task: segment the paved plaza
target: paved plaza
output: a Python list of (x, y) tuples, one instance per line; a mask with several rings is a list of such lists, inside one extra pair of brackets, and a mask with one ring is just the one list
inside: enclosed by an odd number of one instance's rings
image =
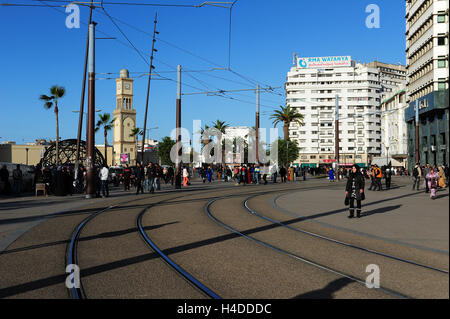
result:
[[(277, 299), (302, 298), (448, 298), (449, 210), (449, 189), (439, 191), (437, 199), (432, 200), (422, 191), (412, 191), (410, 177), (394, 177), (390, 191), (367, 191), (361, 218), (347, 219), (348, 209), (344, 204), (345, 181), (330, 182), (325, 178), (311, 178), (285, 183), (238, 186), (233, 183), (216, 182), (204, 184), (197, 180), (179, 192), (166, 185), (154, 194), (136, 195), (118, 188), (111, 191), (111, 197), (85, 200), (84, 196), (0, 198), (0, 298), (74, 298), (73, 292), (67, 286), (65, 268), (74, 233), (87, 218), (91, 217), (77, 237), (77, 263), (81, 270), (81, 281), (86, 298), (126, 298), (201, 299), (209, 297), (187, 282), (156, 253), (155, 247), (174, 263), (222, 298)], [(365, 286), (367, 265), (379, 265), (381, 276), (381, 289), (369, 289)], [(156, 246), (150, 249), (140, 233), (139, 222), (147, 238)]]

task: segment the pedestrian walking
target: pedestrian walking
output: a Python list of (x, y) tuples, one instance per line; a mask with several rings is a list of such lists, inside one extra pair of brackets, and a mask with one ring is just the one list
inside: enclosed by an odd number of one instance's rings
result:
[(385, 175), (385, 181), (386, 189), (389, 190), (391, 185), (391, 181), (392, 169), (389, 165), (387, 168), (386, 166)]
[(446, 188), (445, 177), (445, 172), (443, 166), (441, 166), (443, 165), (439, 166), (438, 172), (439, 176), (439, 182), (438, 184), (440, 188)]
[(349, 205), (349, 214), (348, 218), (353, 218), (355, 209), (354, 203), (356, 199), (357, 208), (356, 206), (357, 212), (357, 218), (361, 218), (361, 212), (362, 208), (361, 205), (361, 201), (365, 199), (364, 190), (365, 180), (359, 169), (359, 167), (357, 164), (353, 164), (349, 177), (347, 181), (345, 195), (346, 195), (345, 200), (345, 205)]
[(130, 184), (131, 170), (128, 165), (129, 164), (126, 164), (124, 170), (123, 175), (123, 179), (124, 191), (130, 190)]
[(0, 181), (3, 185), (3, 194), (8, 195), (10, 192), (11, 187), (9, 181), (9, 173), (7, 168), (4, 164), (0, 170)]
[(429, 163), (428, 162), (423, 170), (423, 174), (425, 178), (425, 192), (428, 193), (429, 193), (430, 190), (429, 189), (428, 177), (427, 177), (431, 171), (431, 167)]
[(272, 175), (273, 183), (277, 183), (277, 178), (278, 172), (277, 167), (278, 166), (274, 165), (270, 167), (272, 168), (271, 169), (270, 171)]
[(102, 168), (99, 172), (100, 182), (101, 180), (101, 187), (102, 197), (109, 197), (109, 187), (108, 183), (109, 175), (109, 170), (107, 165), (105, 163)]
[(433, 168), (431, 168), (429, 173), (426, 176), (427, 181), (429, 190), (430, 190), (430, 198), (434, 200), (436, 196), (436, 191), (438, 186), (439, 176), (438, 172)]
[(135, 174), (136, 178), (136, 195), (140, 194), (139, 193), (140, 190), (143, 195), (144, 193), (144, 191), (142, 185), (142, 181), (144, 177), (144, 172), (140, 162), (137, 162), (137, 166)]
[(419, 164), (420, 163), (416, 163), (416, 164), (413, 170), (413, 176), (414, 180), (412, 189), (414, 190), (416, 187), (419, 191), (420, 179), (422, 175), (422, 170)]
[(170, 180), (172, 187), (174, 183), (174, 169), (172, 165), (168, 168), (168, 173), (167, 171), (168, 176), (168, 180)]
[(281, 180), (282, 183), (286, 183), (286, 176), (287, 172), (285, 167), (283, 166), (282, 166), (279, 171)]
[(152, 162), (150, 162), (148, 166), (146, 175), (149, 191), (149, 192), (153, 194), (155, 189), (154, 185), (154, 181), (156, 176), (156, 170)]
[(213, 173), (211, 167), (209, 166), (206, 173), (209, 184), (210, 182), (211, 184), (212, 178)]
[(66, 169), (64, 173), (64, 183), (66, 188), (65, 192), (71, 196), (73, 195), (74, 182), (74, 178), (71, 171), (70, 167), (66, 167)]
[(328, 172), (329, 177), (329, 181), (331, 182), (334, 182), (335, 179), (334, 172), (333, 168), (330, 168)]
[(189, 178), (189, 173), (186, 167), (184, 167), (183, 170), (183, 186), (188, 186)]
[(16, 169), (13, 170), (13, 190), (16, 195), (21, 195), (23, 179), (23, 174), (20, 168), (20, 164), (17, 164)]

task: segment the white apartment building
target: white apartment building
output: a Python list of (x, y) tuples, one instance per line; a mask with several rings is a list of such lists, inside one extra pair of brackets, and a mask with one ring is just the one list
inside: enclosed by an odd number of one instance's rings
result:
[(340, 164), (349, 166), (355, 163), (365, 166), (370, 162), (372, 157), (381, 155), (381, 133), (380, 94), (381, 88), (378, 69), (352, 61), (350, 56), (333, 57), (297, 58), (296, 63), (287, 74), (287, 79), (285, 84), (286, 96), (286, 103), (303, 115), (305, 125), (290, 124), (289, 133), (290, 140), (297, 140), (301, 149), (297, 163), (303, 166), (318, 167), (324, 165), (331, 165), (335, 160), (335, 102), (337, 94), (339, 102), (339, 138)]
[(404, 87), (406, 83), (406, 66), (399, 64), (391, 64), (378, 61), (368, 63), (368, 66), (378, 68), (379, 72), (380, 83), (382, 88), (381, 91), (381, 96), (382, 100), (385, 99), (393, 94), (398, 91), (400, 87)]
[(392, 166), (401, 166), (406, 167), (406, 160), (408, 156), (407, 141), (407, 127), (405, 119), (405, 111), (408, 105), (406, 101), (406, 88), (405, 86), (397, 88), (399, 89), (395, 92), (394, 92), (384, 100), (383, 99), (381, 107), (382, 115), (382, 153), (381, 158), (392, 162)]

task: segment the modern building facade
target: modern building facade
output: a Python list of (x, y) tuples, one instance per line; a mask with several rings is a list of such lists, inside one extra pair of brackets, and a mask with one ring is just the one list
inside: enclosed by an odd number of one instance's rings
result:
[(289, 130), (289, 136), (291, 140), (297, 140), (301, 149), (297, 163), (303, 166), (317, 167), (325, 165), (331, 165), (335, 160), (335, 108), (337, 95), (339, 107), (339, 164), (351, 166), (354, 162), (365, 167), (374, 156), (380, 156), (382, 151), (381, 146), (381, 132), (380, 95), (381, 91), (380, 72), (376, 67), (372, 67), (352, 61), (350, 56), (336, 57), (296, 58), (297, 63), (288, 71), (285, 85), (286, 95), (286, 103), (303, 115), (305, 125), (291, 124)]
[(134, 165), (136, 162), (137, 147), (136, 136), (132, 136), (132, 132), (136, 125), (136, 110), (133, 109), (133, 79), (129, 78), (129, 71), (123, 68), (120, 72), (120, 78), (116, 79), (116, 108), (113, 112), (113, 118), (115, 119), (113, 131), (114, 161), (115, 165), (119, 165), (123, 162), (122, 160), (126, 158), (127, 162)]
[[(405, 112), (405, 120), (407, 121), (409, 168), (413, 167), (414, 163), (418, 161), (422, 164), (429, 163), (433, 165), (448, 164), (449, 147), (448, 142), (449, 137), (448, 116), (448, 91), (449, 69), (448, 63), (449, 51), (449, 2), (445, 0), (406, 0), (406, 46), (407, 68), (407, 101), (409, 105)], [(419, 158), (416, 158), (415, 127), (415, 112), (417, 106), (419, 110), (419, 146)]]

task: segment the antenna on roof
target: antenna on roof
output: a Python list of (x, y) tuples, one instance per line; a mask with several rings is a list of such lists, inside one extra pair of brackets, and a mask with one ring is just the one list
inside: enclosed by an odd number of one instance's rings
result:
[(293, 65), (296, 66), (297, 64), (297, 54), (295, 51), (293, 54)]

